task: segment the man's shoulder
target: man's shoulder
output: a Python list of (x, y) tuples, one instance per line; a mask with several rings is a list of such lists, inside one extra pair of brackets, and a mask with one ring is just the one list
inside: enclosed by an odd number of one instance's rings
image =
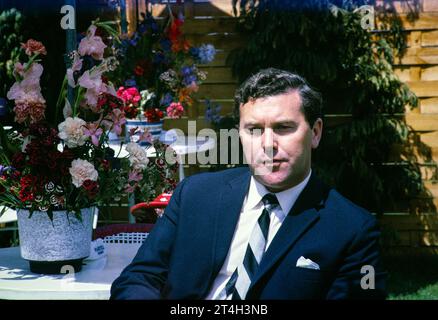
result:
[(344, 196), (332, 187), (329, 191), (327, 198), (325, 202), (325, 212), (328, 218), (332, 219), (334, 218), (339, 221), (343, 221), (347, 222), (352, 228), (355, 224), (357, 228), (361, 228), (366, 224), (372, 224), (376, 223), (376, 219), (374, 215), (368, 210), (355, 203), (349, 199)]
[(249, 175), (249, 171), (248, 167), (236, 167), (238, 168), (233, 168), (212, 172), (207, 172), (195, 174), (187, 178), (186, 185), (191, 186), (196, 185), (213, 184), (217, 185), (217, 183), (232, 183), (234, 179), (244, 178)]

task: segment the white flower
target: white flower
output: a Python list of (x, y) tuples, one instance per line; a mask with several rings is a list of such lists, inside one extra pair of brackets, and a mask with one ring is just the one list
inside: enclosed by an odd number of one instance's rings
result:
[(77, 117), (73, 118), (69, 117), (66, 120), (58, 125), (59, 134), (58, 135), (67, 145), (70, 149), (75, 147), (84, 145), (85, 141), (86, 141), (87, 137), (84, 133), (86, 122), (82, 119)]
[(98, 177), (98, 173), (93, 164), (85, 160), (79, 159), (77, 159), (72, 161), (72, 165), (69, 169), (69, 171), (72, 177), (72, 182), (77, 188), (81, 187), (84, 182), (84, 181), (88, 180), (97, 181)]
[(126, 145), (126, 150), (128, 151), (129, 155), (129, 160), (134, 170), (140, 171), (146, 169), (149, 162), (146, 151), (139, 145), (137, 143), (131, 142)]

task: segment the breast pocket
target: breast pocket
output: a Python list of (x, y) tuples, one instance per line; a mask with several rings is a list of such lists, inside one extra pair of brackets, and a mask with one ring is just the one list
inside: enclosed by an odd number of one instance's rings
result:
[(285, 277), (280, 284), (285, 292), (289, 292), (291, 297), (294, 299), (321, 299), (324, 297), (325, 283), (325, 273), (319, 270), (310, 269), (304, 268), (299, 268), (295, 266), (291, 266), (287, 272)]
[(324, 278), (325, 272), (324, 272), (320, 270), (305, 268), (295, 267), (297, 266), (291, 266), (288, 273), (288, 277), (292, 278), (293, 279), (297, 279), (297, 281), (303, 281), (318, 282), (323, 280)]

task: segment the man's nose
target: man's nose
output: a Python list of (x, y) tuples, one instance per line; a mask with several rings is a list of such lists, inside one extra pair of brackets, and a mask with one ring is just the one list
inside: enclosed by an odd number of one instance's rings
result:
[(273, 157), (274, 152), (277, 148), (277, 144), (276, 137), (274, 131), (270, 128), (265, 128), (262, 135), (262, 147), (264, 150), (265, 154), (269, 156), (269, 157)]

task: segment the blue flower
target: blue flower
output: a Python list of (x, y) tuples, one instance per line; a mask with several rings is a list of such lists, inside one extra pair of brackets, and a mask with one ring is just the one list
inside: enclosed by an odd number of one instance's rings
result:
[(185, 77), (184, 76), (183, 82), (185, 86), (187, 86), (191, 84), (192, 82), (196, 82), (197, 80), (197, 79), (196, 75), (191, 74), (189, 75)]
[(132, 87), (136, 86), (136, 82), (135, 79), (129, 79), (125, 81), (125, 86), (128, 87)]
[(171, 50), (171, 45), (172, 47), (171, 41), (168, 39), (162, 39), (161, 41), (160, 39), (160, 44), (162, 49), (167, 52)]
[(189, 50), (189, 52), (195, 59), (199, 60), (199, 48), (195, 47), (191, 47)]
[(154, 23), (156, 22), (152, 20), (151, 24), (151, 28), (153, 32), (157, 32), (159, 30), (158, 27), (157, 23)]
[(206, 106), (205, 117), (205, 121), (206, 121), (210, 123), (217, 124), (221, 121), (222, 117), (220, 114), (221, 106), (218, 104), (217, 103), (214, 107), (212, 104), (210, 100), (206, 98), (205, 102)]
[(7, 171), (11, 169), (12, 168), (8, 166), (4, 166), (0, 165), (0, 176), (1, 176)]
[(181, 68), (181, 72), (184, 77), (187, 77), (191, 75), (192, 73), (192, 69), (193, 71), (192, 67), (188, 66), (184, 66)]
[(165, 59), (165, 57), (163, 53), (159, 52), (155, 54), (153, 58), (153, 63), (156, 64), (161, 64)]
[(134, 37), (130, 40), (130, 44), (133, 46), (136, 46), (138, 42), (138, 41), (140, 38), (138, 32), (135, 32)]
[(141, 24), (138, 29), (138, 31), (142, 34), (146, 32), (148, 28), (148, 26), (144, 24)]
[(172, 101), (173, 101), (173, 97), (170, 93), (166, 93), (162, 98), (160, 102), (160, 105), (165, 106), (169, 106)]
[(201, 64), (205, 64), (209, 63), (213, 61), (216, 54), (216, 50), (213, 45), (209, 44), (205, 45), (205, 44), (199, 47), (198, 59)]

